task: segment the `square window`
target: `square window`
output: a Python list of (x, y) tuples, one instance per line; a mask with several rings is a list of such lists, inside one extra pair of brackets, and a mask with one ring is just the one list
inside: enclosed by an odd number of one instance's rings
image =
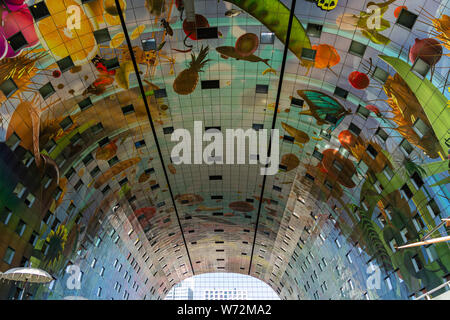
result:
[(26, 191), (26, 189), (21, 183), (17, 183), (17, 184), (14, 190), (13, 189), (13, 193), (16, 197), (21, 198), (22, 198)]
[(69, 116), (65, 118), (59, 123), (59, 124), (63, 130), (67, 130), (69, 128), (73, 125), (73, 122), (70, 116)]
[(346, 90), (342, 88), (338, 87), (336, 87), (334, 92), (334, 96), (335, 95), (344, 99), (346, 99), (348, 95), (349, 92)]
[(427, 134), (429, 130), (429, 128), (427, 125), (422, 119), (419, 118), (418, 117), (413, 126), (413, 130), (416, 132), (419, 137), (419, 138), (423, 138), (423, 136)]
[(383, 170), (383, 172), (386, 177), (389, 181), (393, 178), (394, 174), (393, 170), (387, 165), (386, 165)]
[(6, 40), (14, 51), (16, 53), (27, 46), (28, 46), (28, 43), (25, 37), (21, 31), (20, 31), (15, 34), (11, 36)]
[(174, 128), (172, 127), (167, 127), (163, 128), (164, 135), (165, 134), (172, 134), (174, 132)]
[(354, 134), (354, 135), (359, 136), (359, 135), (361, 131), (361, 129), (353, 123), (350, 123), (349, 127), (349, 131)]
[(397, 19), (396, 24), (400, 25), (408, 29), (412, 29), (418, 17), (417, 15), (403, 8), (400, 13)]
[(297, 107), (301, 107), (299, 108), (303, 107), (304, 103), (304, 100), (293, 97), (292, 97), (291, 101), (291, 105)]
[(37, 22), (45, 18), (50, 16), (50, 13), (46, 5), (45, 1), (41, 1), (37, 3), (28, 7), (35, 21), (36, 22)]
[(412, 71), (417, 75), (422, 78), (425, 78), (429, 71), (430, 71), (431, 67), (429, 64), (420, 58), (417, 58), (412, 67), (411, 70)]
[(94, 36), (95, 38), (97, 43), (100, 44), (108, 42), (112, 39), (111, 38), (108, 28), (104, 28), (99, 30), (94, 31)]
[(0, 222), (1, 222), (5, 225), (7, 225), (9, 222), (12, 215), (13, 214), (11, 210), (5, 207), (1, 214), (0, 215)]
[(102, 147), (106, 145), (110, 142), (109, 137), (104, 137), (106, 138), (101, 139), (98, 143), (100, 147)]
[(103, 191), (101, 191), (104, 196), (109, 190), (110, 192), (110, 188), (111, 189), (109, 185), (106, 186), (106, 187), (101, 190)]
[(311, 37), (315, 37), (320, 38), (322, 32), (323, 26), (318, 24), (308, 23), (306, 31), (307, 35)]
[(303, 59), (311, 61), (314, 61), (316, 56), (317, 51), (313, 49), (305, 48), (302, 49), (301, 58)]
[(252, 127), (255, 131), (258, 131), (263, 129), (264, 127), (264, 125), (262, 124), (253, 124)]
[(440, 211), (439, 207), (434, 199), (431, 199), (426, 206), (428, 210), (433, 218), (437, 216), (440, 212)]
[(87, 98), (83, 100), (78, 103), (79, 106), (82, 111), (92, 106), (93, 104), (89, 96), (88, 98)]
[(369, 143), (366, 150), (369, 155), (374, 159), (377, 157), (378, 153), (378, 151)]
[(20, 145), (21, 141), (20, 137), (14, 132), (13, 132), (11, 136), (10, 136), (6, 142), (6, 145), (9, 147), (11, 151), (13, 151)]
[(368, 167), (366, 163), (365, 162), (361, 160), (358, 164), (359, 170), (360, 171), (362, 175), (366, 174), (367, 170), (368, 172)]
[(104, 128), (101, 122), (100, 122), (95, 125), (91, 127), (92, 132), (95, 134), (97, 134), (101, 132)]
[(418, 214), (416, 214), (412, 220), (417, 232), (419, 232), (425, 228), (425, 225), (420, 215)]
[(119, 161), (118, 157), (116, 156), (115, 156), (109, 160), (108, 161), (109, 166), (111, 167), (118, 163)]
[(82, 142), (82, 138), (80, 133), (78, 132), (69, 139), (73, 146), (74, 146), (79, 143)]
[(39, 91), (44, 100), (48, 98), (54, 94), (56, 92), (51, 82), (49, 82), (43, 86), (39, 89)]
[(343, 167), (343, 166), (339, 161), (335, 160), (333, 162), (333, 166), (338, 172), (342, 171)]
[(29, 243), (34, 247), (36, 245), (39, 238), (39, 234), (37, 232), (33, 231), (31, 236), (29, 240)]
[(411, 144), (405, 139), (400, 144), (401, 149), (403, 153), (407, 156), (411, 154), (413, 150), (413, 148)]
[(11, 264), (15, 254), (15, 250), (10, 247), (9, 246), (6, 250), (3, 260), (5, 262), (8, 264)]
[(47, 211), (46, 215), (43, 220), (43, 222), (48, 225), (49, 225), (51, 220), (53, 216), (53, 213), (49, 211)]
[(363, 57), (366, 50), (367, 46), (361, 43), (354, 40), (352, 40), (350, 47), (348, 51), (350, 53), (360, 57)]
[(25, 204), (30, 208), (32, 207), (35, 201), (35, 196), (33, 194), (29, 193), (24, 201)]
[(2, 91), (6, 98), (8, 98), (14, 94), (18, 89), (18, 87), (14, 81), (10, 78), (1, 83), (0, 86), (0, 90)]
[(47, 143), (44, 148), (45, 152), (46, 150), (48, 154), (49, 153), (53, 152), (53, 151), (56, 147), (57, 146), (56, 142), (52, 139), (50, 139)]
[(401, 193), (407, 198), (409, 199), (412, 198), (413, 194), (411, 190), (406, 183), (402, 186), (401, 191)]
[(90, 174), (94, 179), (101, 171), (100, 169), (97, 165), (90, 173)]
[(53, 194), (53, 198), (56, 200), (59, 199), (59, 198), (61, 195), (63, 191), (60, 187), (57, 187)]
[(416, 170), (411, 177), (411, 181), (414, 185), (417, 188), (415, 189), (420, 189), (424, 184), (424, 183), (421, 177)]
[(92, 154), (89, 153), (89, 154), (84, 157), (82, 161), (86, 167), (87, 166), (94, 160), (94, 159), (92, 155)]
[(373, 78), (383, 84), (386, 82), (389, 76), (389, 73), (383, 69), (377, 66), (374, 71), (373, 74)]
[(66, 57), (58, 61), (57, 60), (57, 64), (62, 73), (68, 71), (74, 67), (74, 64), (71, 57), (69, 56)]
[(135, 144), (136, 149), (138, 149), (144, 147), (146, 144), (145, 140), (140, 140), (139, 142), (138, 140)]
[(220, 87), (220, 81), (218, 80), (203, 80), (205, 81), (201, 81), (201, 89), (219, 89)]
[(196, 29), (197, 37), (198, 40), (205, 39), (211, 39), (218, 38), (218, 28), (216, 27), (209, 27), (205, 28), (198, 28)]
[(263, 44), (272, 44), (274, 43), (275, 35), (274, 33), (270, 32), (262, 32), (260, 35), (260, 43)]
[(258, 84), (256, 86), (256, 93), (267, 94), (268, 92), (268, 85), (264, 85)]
[(163, 89), (158, 89), (154, 90), (154, 97), (158, 99), (159, 98), (163, 98), (167, 97), (167, 92), (165, 88), (161, 88)]
[(368, 109), (361, 105), (359, 105), (357, 109), (357, 113), (362, 117), (367, 120), (370, 115), (370, 111)]
[(25, 231), (26, 227), (26, 223), (22, 220), (20, 220), (15, 230), (16, 233), (21, 237)]
[(105, 66), (107, 69), (109, 71), (117, 69), (120, 67), (120, 63), (118, 58), (116, 57), (111, 59), (105, 60)]
[(134, 106), (131, 104), (121, 108), (124, 115), (128, 115), (135, 112)]
[(323, 157), (323, 154), (321, 153), (316, 149), (312, 152), (314, 153), (311, 155), (320, 161), (322, 161)]
[(389, 136), (382, 128), (378, 128), (376, 132), (376, 135), (382, 139), (384, 141), (386, 141)]
[(149, 38), (147, 39), (143, 39), (142, 42), (142, 46), (144, 51), (150, 51), (155, 50), (157, 49), (156, 40), (153, 38)]
[(412, 264), (416, 272), (418, 272), (422, 270), (423, 269), (423, 265), (418, 255), (416, 255), (411, 258), (411, 260)]

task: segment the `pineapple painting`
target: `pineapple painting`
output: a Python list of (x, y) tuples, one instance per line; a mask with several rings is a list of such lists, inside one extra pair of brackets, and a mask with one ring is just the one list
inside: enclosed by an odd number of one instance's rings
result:
[(202, 45), (200, 52), (197, 57), (193, 53), (191, 54), (192, 60), (189, 64), (189, 68), (182, 71), (176, 78), (173, 84), (173, 88), (176, 93), (182, 95), (187, 95), (192, 93), (195, 89), (198, 83), (199, 79), (199, 72), (202, 72), (202, 69), (209, 60), (210, 59), (205, 59), (209, 52), (209, 48), (207, 45), (204, 49)]

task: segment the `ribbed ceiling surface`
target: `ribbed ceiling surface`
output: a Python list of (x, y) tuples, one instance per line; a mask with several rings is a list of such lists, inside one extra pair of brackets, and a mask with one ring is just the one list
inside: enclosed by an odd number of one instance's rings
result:
[[(2, 80), (12, 79), (19, 89), (10, 94), (0, 92), (2, 125), (0, 140), (14, 146), (14, 134), (21, 139), (17, 157), (34, 157), (39, 178), (32, 182), (37, 202), (29, 211), (43, 218), (50, 209), (76, 238), (71, 247), (89, 252), (94, 238), (112, 226), (143, 246), (136, 255), (147, 252), (151, 260), (140, 259), (143, 266), (149, 264), (156, 295), (164, 296), (174, 284), (195, 274), (220, 271), (250, 274), (268, 283), (284, 298), (313, 298), (308, 271), (302, 272), (310, 258), (314, 266), (338, 264), (355, 276), (359, 291), (364, 292), (368, 275), (365, 263), (375, 261), (385, 275), (397, 274), (408, 287), (395, 293), (376, 293), (374, 297), (403, 298), (420, 288), (437, 286), (450, 267), (448, 243), (433, 245), (434, 261), (420, 247), (401, 251), (391, 247), (393, 238), (398, 245), (417, 241), (449, 214), (448, 131), (450, 120), (447, 103), (448, 56), (450, 27), (448, 1), (398, 0), (377, 3), (357, 0), (340, 0), (334, 10), (322, 10), (316, 1), (274, 0), (194, 1), (197, 28), (217, 27), (218, 32), (209, 39), (190, 39), (187, 8), (180, 18), (182, 1), (132, 0), (116, 1), (45, 0), (50, 15), (37, 21), (25, 9), (3, 13), (5, 38), (22, 29), (28, 43), (15, 58), (7, 53), (0, 63)], [(279, 129), (280, 166), (275, 175), (260, 175), (261, 164), (236, 164), (173, 164), (170, 155), (176, 142), (171, 141), (172, 130), (186, 129), (194, 133), (194, 121), (202, 121), (203, 127), (215, 127), (225, 134), (226, 129)], [(335, 298), (339, 296), (339, 283), (346, 283), (347, 278), (330, 273), (324, 276)], [(424, 78), (411, 70), (417, 57), (433, 66)], [(419, 276), (413, 272), (411, 257), (417, 256), (430, 274)], [(362, 257), (354, 265), (345, 258), (352, 248)], [(203, 52), (208, 61), (202, 66), (188, 64)], [(79, 9), (80, 28), (69, 28)], [(66, 250), (63, 261), (80, 259)], [(336, 251), (337, 237), (348, 249)], [(207, 81), (218, 80), (218, 88), (207, 88)], [(118, 58), (119, 68), (105, 69)], [(62, 192), (55, 201), (52, 196), (59, 187)], [(440, 212), (429, 212), (434, 203)], [(153, 47), (146, 52), (143, 42)], [(14, 21), (5, 18), (16, 13)], [(136, 233), (127, 235), (131, 227)], [(31, 8), (35, 1), (26, 1)], [(116, 2), (123, 4), (117, 11)]]

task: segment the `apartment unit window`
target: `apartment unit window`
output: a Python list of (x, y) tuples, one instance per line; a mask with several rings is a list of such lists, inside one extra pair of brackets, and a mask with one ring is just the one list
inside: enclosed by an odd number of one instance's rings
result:
[(34, 247), (36, 245), (37, 241), (39, 238), (39, 234), (37, 232), (33, 231), (31, 236), (29, 240), (29, 243)]
[(341, 248), (341, 245), (338, 239), (336, 237), (335, 242), (338, 248)]
[(425, 250), (429, 260), (429, 262), (433, 262), (436, 258), (437, 257), (436, 253), (435, 248), (431, 247), (425, 247)]
[(374, 160), (377, 157), (378, 153), (374, 147), (373, 147), (370, 143), (367, 148), (367, 152)]
[(337, 275), (340, 276), (341, 275), (341, 271), (339, 266), (336, 266), (335, 269)]
[(20, 236), (22, 236), (26, 228), (26, 223), (22, 220), (20, 220), (16, 228), (15, 232)]
[(13, 151), (20, 145), (21, 141), (20, 137), (14, 132), (8, 139), (6, 142), (6, 145), (11, 149), (9, 150)]
[(377, 132), (376, 130), (376, 135), (382, 139), (384, 141), (386, 141), (387, 140), (389, 136), (382, 128), (378, 128)]
[(430, 213), (430, 214), (434, 219), (440, 212), (440, 210), (435, 200), (433, 199), (431, 199), (428, 203), (426, 207)]
[(51, 227), (52, 230), (55, 231), (56, 231), (58, 227), (60, 224), (60, 220), (57, 218), (56, 217)]
[(113, 266), (116, 267), (118, 263), (118, 259), (115, 259)]
[(103, 276), (105, 271), (105, 267), (102, 267), (100, 270), (99, 275), (102, 276)]
[(91, 263), (91, 267), (94, 268), (95, 268), (97, 261), (97, 260), (98, 259), (94, 258)]
[(57, 187), (54, 192), (53, 194), (53, 198), (56, 200), (60, 197), (63, 191), (60, 187)]
[(30, 167), (30, 166), (33, 162), (34, 161), (34, 157), (32, 153), (28, 151), (27, 151), (23, 158), (22, 162), (27, 168)]
[(359, 42), (352, 40), (350, 47), (348, 51), (350, 53), (356, 55), (360, 57), (363, 57), (366, 50), (367, 46)]
[(380, 182), (381, 181), (376, 180), (378, 181), (375, 181), (374, 185), (373, 183), (375, 190), (379, 193), (381, 193), (383, 190), (383, 188)]
[(389, 181), (393, 178), (394, 174), (393, 170), (387, 165), (386, 165), (383, 170), (383, 173)]
[(0, 216), (0, 220), (3, 224), (7, 225), (9, 223), (10, 219), (12, 216), (12, 211), (9, 209), (5, 207), (5, 208), (2, 212)]
[(102, 288), (100, 287), (98, 287), (97, 293), (97, 297), (101, 297), (102, 292)]
[(408, 29), (412, 29), (418, 17), (417, 15), (403, 8), (400, 12), (396, 22), (396, 24), (398, 24)]
[(99, 247), (100, 244), (102, 240), (100, 237), (97, 237), (95, 243), (93, 244), (97, 247)]
[(6, 250), (3, 260), (5, 262), (8, 264), (11, 264), (15, 254), (15, 250), (10, 247), (9, 246)]
[(349, 279), (348, 282), (349, 287), (352, 291), (354, 288), (354, 287), (353, 283), (351, 279)]
[(33, 194), (29, 193), (24, 201), (24, 202), (27, 206), (27, 207), (31, 208), (33, 205), (35, 201), (35, 196)]
[(412, 145), (406, 140), (403, 140), (400, 144), (401, 151), (407, 156), (408, 156), (412, 153), (413, 149)]
[(81, 283), (82, 279), (83, 279), (84, 273), (83, 271), (80, 271), (78, 278), (78, 282)]
[(386, 220), (384, 216), (382, 216), (384, 215), (380, 213), (377, 218), (377, 219), (380, 224), (381, 228), (385, 228), (384, 227), (386, 224)]
[(414, 216), (413, 220), (412, 220), (417, 232), (420, 232), (425, 226), (422, 220), (422, 219), (419, 214), (416, 214), (416, 216)]
[(407, 243), (408, 240), (407, 237), (408, 232), (406, 228), (403, 228), (400, 232), (400, 234), (404, 243)]
[(13, 195), (14, 193), (18, 198), (22, 198), (22, 197), (25, 193), (26, 192), (26, 188), (20, 183), (18, 183), (13, 191)]
[(416, 255), (412, 257), (411, 261), (416, 272), (418, 272), (423, 269), (423, 265), (419, 257), (417, 256), (419, 255)]
[(392, 251), (395, 252), (397, 247), (397, 244), (395, 238), (393, 238), (389, 243), (389, 245)]
[(349, 263), (353, 263), (351, 256), (351, 252), (348, 252), (346, 255), (346, 257), (349, 262)]

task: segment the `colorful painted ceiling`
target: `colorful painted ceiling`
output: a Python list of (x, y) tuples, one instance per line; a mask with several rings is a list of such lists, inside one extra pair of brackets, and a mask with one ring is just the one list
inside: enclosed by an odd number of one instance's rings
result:
[[(449, 99), (450, 1), (396, 0), (373, 2), (354, 0), (325, 1), (287, 0), (90, 0), (39, 1), (5, 0), (1, 1), (0, 64), (0, 178), (0, 271), (30, 263), (53, 274), (57, 285), (33, 288), (33, 298), (59, 298), (70, 296), (129, 298), (117, 289), (119, 284), (134, 294), (132, 298), (160, 298), (182, 280), (196, 274), (221, 271), (249, 274), (270, 284), (283, 299), (403, 299), (438, 286), (449, 277), (450, 257), (448, 241), (403, 249), (397, 246), (448, 236), (448, 225), (440, 223), (449, 216), (449, 170), (450, 124)], [(280, 165), (275, 175), (260, 175), (260, 164), (174, 164), (170, 154), (177, 142), (170, 139), (175, 129), (194, 131), (194, 121), (201, 121), (204, 129), (279, 129)], [(85, 277), (81, 288), (67, 286), (68, 268), (79, 265)], [(16, 294), (14, 285), (0, 287), (4, 298)]]

